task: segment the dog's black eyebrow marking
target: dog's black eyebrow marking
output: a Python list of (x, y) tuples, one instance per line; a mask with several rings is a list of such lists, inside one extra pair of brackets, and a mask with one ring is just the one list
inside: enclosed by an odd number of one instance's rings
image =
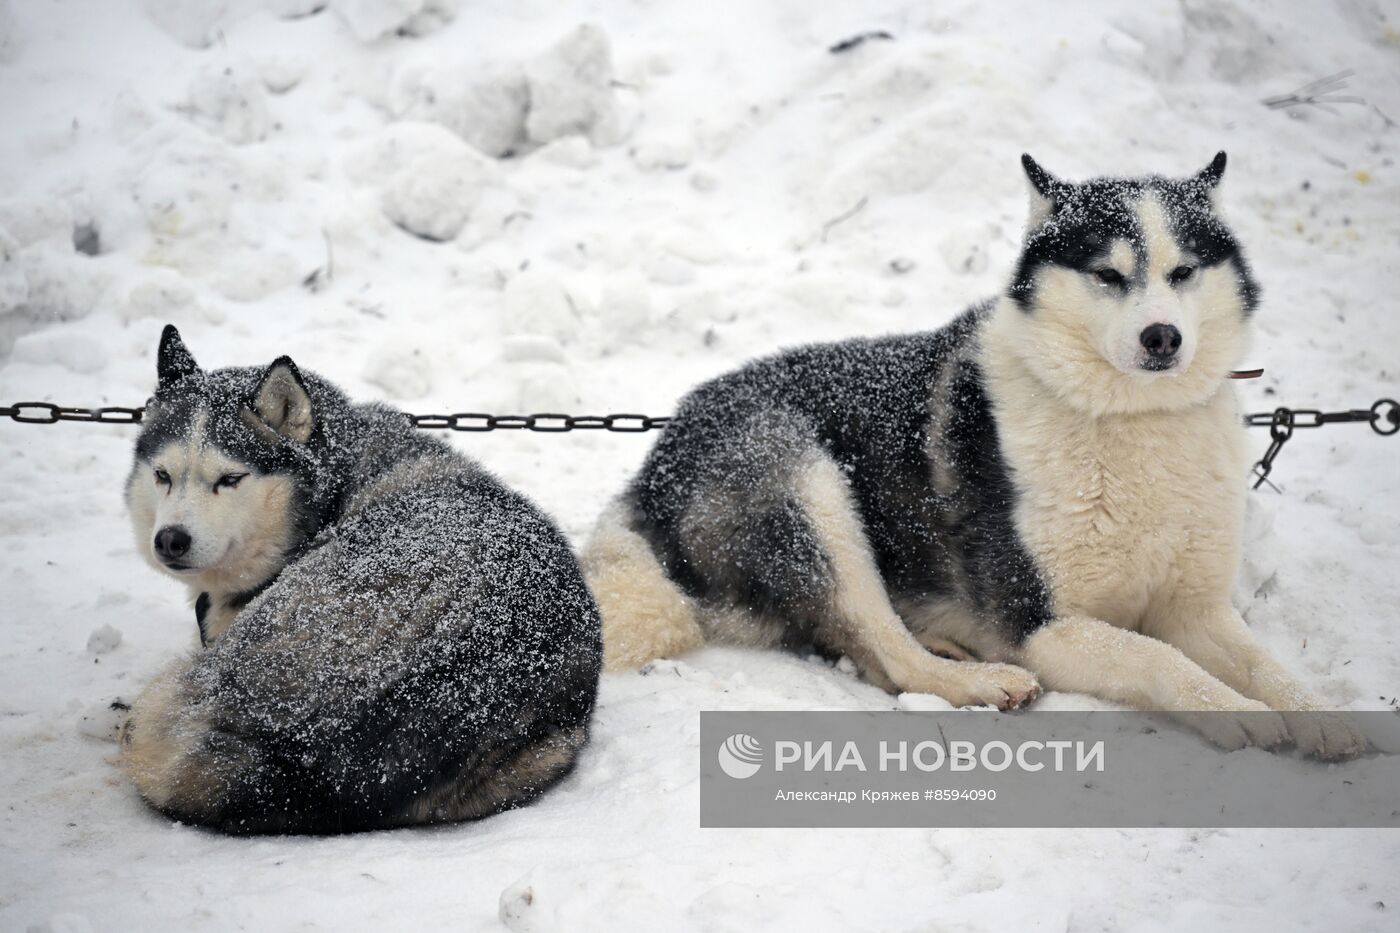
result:
[(1141, 232), (1138, 228), (1136, 209), (1146, 189), (1142, 181), (1130, 179), (1096, 179), (1074, 185), (1064, 184), (1050, 217), (1029, 232), (1007, 293), (1022, 311), (1029, 312), (1032, 306), (1038, 271), (1044, 267), (1053, 265), (1085, 273), (1108, 255), (1117, 241), (1125, 240), (1141, 264)]

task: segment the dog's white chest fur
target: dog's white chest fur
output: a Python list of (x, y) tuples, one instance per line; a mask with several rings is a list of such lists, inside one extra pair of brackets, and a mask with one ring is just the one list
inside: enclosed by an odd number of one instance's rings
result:
[(1197, 594), (1227, 592), (1238, 564), (1246, 466), (1238, 406), (1228, 384), (1202, 405), (1180, 412), (1090, 416), (1053, 397), (1024, 373), (992, 365), (988, 376), (1002, 450), (1019, 494), (1015, 516), (1017, 531), (1052, 589), (1056, 614), (1083, 613), (1135, 631), (1151, 616)]

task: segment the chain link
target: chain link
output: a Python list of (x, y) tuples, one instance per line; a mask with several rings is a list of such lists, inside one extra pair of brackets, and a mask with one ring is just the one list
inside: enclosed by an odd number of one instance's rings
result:
[(452, 414), (406, 415), (411, 423), (420, 429), (471, 432), (482, 432), (498, 430), (526, 430), (544, 433), (560, 433), (578, 430), (602, 430), (623, 433), (640, 433), (664, 428), (669, 421), (670, 417), (654, 417), (638, 414), (612, 414), (604, 416), (576, 416), (558, 413), (542, 413), (527, 415), (494, 415), (483, 413), (456, 413)]

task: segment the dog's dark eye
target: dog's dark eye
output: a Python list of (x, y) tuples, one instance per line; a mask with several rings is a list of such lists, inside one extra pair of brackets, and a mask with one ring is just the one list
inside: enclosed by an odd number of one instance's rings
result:
[(162, 468), (155, 468), (154, 473), (155, 480), (158, 485), (171, 485), (171, 478), (167, 471)]
[(231, 489), (236, 488), (239, 484), (248, 474), (246, 473), (236, 473), (232, 474), (224, 474), (214, 485), (214, 491), (217, 492), (221, 488), (227, 488)]
[(1104, 285), (1115, 287), (1123, 287), (1126, 283), (1126, 279), (1117, 271), (1110, 268), (1097, 270), (1094, 274), (1097, 280)]
[(1177, 267), (1170, 272), (1168, 278), (1170, 284), (1175, 285), (1183, 283), (1191, 279), (1195, 272), (1195, 268), (1187, 265), (1183, 265)]

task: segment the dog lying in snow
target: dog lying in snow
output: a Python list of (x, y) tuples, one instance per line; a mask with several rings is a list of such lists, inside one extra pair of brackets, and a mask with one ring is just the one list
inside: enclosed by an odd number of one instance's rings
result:
[(172, 326), (160, 340), (156, 395), (148, 402), (126, 493), (138, 547), (156, 568), (185, 582), (194, 597), (203, 651), (173, 664), (139, 695), (121, 732), (123, 762), (143, 797), (169, 816), (235, 833), (336, 832), (477, 818), (530, 801), (568, 774), (587, 739), (601, 659), (599, 616), (566, 539), (535, 506), (446, 445), (414, 429), (402, 413), (381, 405), (352, 405), (337, 389), (283, 357), (267, 367), (201, 371)]
[(1023, 250), (1003, 295), (969, 310), (936, 332), (804, 347), (764, 359), (701, 386), (686, 398), (626, 492), (605, 512), (584, 554), (585, 571), (602, 610), (608, 667), (630, 667), (711, 641), (742, 645), (783, 645), (850, 657), (865, 677), (890, 691), (933, 692), (955, 705), (1022, 706), (1042, 689), (1082, 692), (1143, 709), (1222, 712), (1192, 720), (1224, 747), (1293, 743), (1315, 756), (1343, 758), (1367, 745), (1350, 720), (1338, 715), (1295, 715), (1320, 703), (1257, 645), (1229, 597), (1240, 557), (1247, 463), (1240, 412), (1228, 375), (1244, 351), (1259, 293), (1238, 243), (1217, 212), (1217, 188), (1227, 161), (1222, 152), (1194, 177), (1062, 181), (1023, 156), (1033, 194)]

